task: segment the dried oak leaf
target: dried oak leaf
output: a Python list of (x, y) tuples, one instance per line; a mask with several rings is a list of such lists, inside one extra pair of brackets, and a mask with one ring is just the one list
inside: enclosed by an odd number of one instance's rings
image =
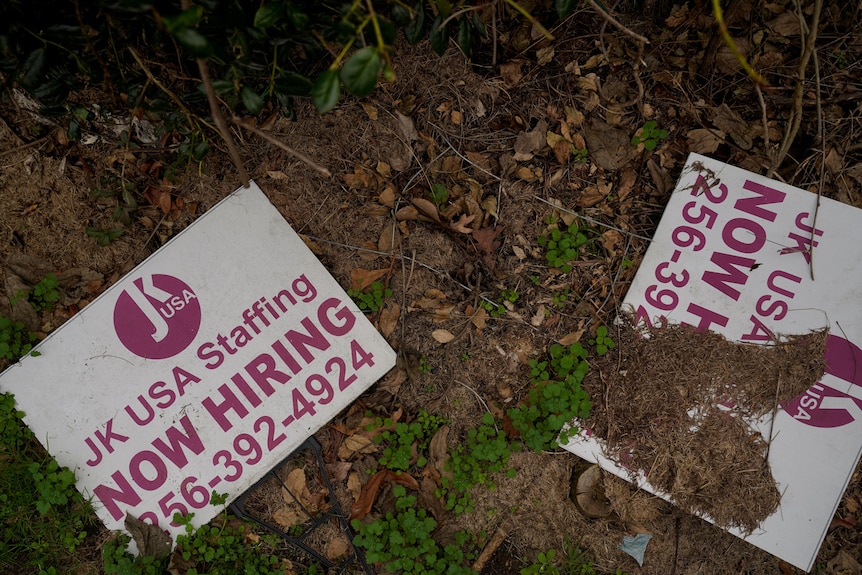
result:
[(502, 225), (495, 228), (483, 228), (474, 230), (472, 235), (479, 248), (484, 254), (483, 259), (488, 269), (493, 271), (496, 267), (494, 258), (494, 254), (499, 248), (501, 244), (497, 237), (502, 233)]
[(362, 291), (372, 285), (372, 283), (387, 273), (389, 269), (367, 270), (359, 268), (356, 268), (350, 271), (351, 279), (351, 284), (354, 289)]
[(124, 523), (126, 530), (130, 533), (138, 548), (140, 555), (158, 558), (163, 558), (168, 556), (171, 552), (173, 545), (173, 541), (170, 535), (157, 526), (145, 522), (131, 515), (127, 514)]
[(365, 485), (362, 489), (360, 495), (351, 507), (351, 520), (364, 518), (370, 512), (379, 491), (382, 487), (391, 483), (396, 483), (415, 491), (419, 491), (419, 485), (415, 478), (408, 474), (403, 472), (399, 473), (389, 470), (381, 470), (374, 475)]

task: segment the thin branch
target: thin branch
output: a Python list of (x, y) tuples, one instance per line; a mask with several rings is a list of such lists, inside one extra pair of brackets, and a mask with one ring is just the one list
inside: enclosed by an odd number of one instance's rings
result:
[(320, 165), (304, 154), (295, 150), (276, 138), (254, 126), (243, 123), (241, 119), (236, 116), (232, 116), (231, 121), (238, 126), (249, 131), (275, 145), (302, 162), (327, 177), (333, 176), (328, 169)]
[(152, 72), (143, 60), (138, 54), (134, 48), (128, 47), (129, 51), (149, 80), (154, 84), (172, 100), (188, 118), (193, 119), (196, 117), (184, 104), (181, 99), (163, 84), (162, 84), (160, 80), (154, 76)]
[(804, 50), (801, 56), (797, 72), (797, 79), (793, 96), (793, 108), (791, 112), (791, 118), (787, 125), (781, 146), (767, 174), (770, 179), (783, 162), (788, 153), (801, 125), (803, 101), (803, 93), (805, 77), (805, 72), (807, 65), (815, 46), (821, 13), (824, 0), (815, 0), (811, 24), (805, 42)]
[[(245, 168), (237, 148), (235, 144), (226, 120), (219, 107), (205, 58), (196, 58), (200, 76), (204, 85), (212, 116), (221, 135), (226, 144), (233, 163), (238, 170), (240, 179), (244, 188), (249, 188), (249, 176)], [(190, 0), (181, 0), (182, 10), (188, 10), (191, 5)]]
[(645, 37), (633, 31), (622, 24), (597, 4), (595, 0), (587, 0), (591, 7), (608, 22), (627, 35), (645, 44), (650, 44), (649, 40)]

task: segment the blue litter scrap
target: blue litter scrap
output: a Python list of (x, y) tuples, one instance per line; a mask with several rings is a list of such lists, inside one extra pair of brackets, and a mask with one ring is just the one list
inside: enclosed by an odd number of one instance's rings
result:
[(643, 566), (644, 555), (647, 544), (653, 536), (649, 534), (638, 534), (635, 536), (624, 536), (622, 542), (619, 547), (619, 549), (630, 555), (638, 562), (639, 566)]

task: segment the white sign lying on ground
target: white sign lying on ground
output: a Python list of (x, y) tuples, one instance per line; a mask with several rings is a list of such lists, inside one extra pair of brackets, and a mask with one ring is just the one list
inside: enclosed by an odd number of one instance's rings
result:
[[(862, 211), (823, 197), (818, 211), (816, 195), (692, 153), (624, 302), (640, 321), (654, 322), (659, 318), (715, 331), (734, 341), (768, 343), (777, 334), (800, 334), (826, 327), (830, 329), (825, 355), (827, 367), (824, 377), (804, 394), (782, 405), (770, 426), (772, 416), (751, 424), (766, 438), (773, 437), (768, 459), (782, 497), (779, 509), (745, 540), (806, 571), (810, 570), (862, 450), (862, 315), (858, 312), (862, 296), (862, 240)], [(602, 455), (601, 444), (583, 431), (564, 448), (626, 479), (632, 479), (626, 471)], [(647, 476), (634, 479), (651, 491)]]
[(229, 494), (229, 502), (243, 492), (390, 369), (396, 355), (256, 185), (234, 192), (38, 345), (39, 357), (26, 357), (0, 375), (0, 390), (14, 393), (19, 407), (26, 412), (25, 422), (59, 463), (75, 471), (79, 488), (108, 528), (121, 530), (127, 513), (177, 534), (182, 529), (172, 522), (175, 513), (195, 512), (194, 525), (206, 523), (220, 510), (209, 504), (212, 491)]

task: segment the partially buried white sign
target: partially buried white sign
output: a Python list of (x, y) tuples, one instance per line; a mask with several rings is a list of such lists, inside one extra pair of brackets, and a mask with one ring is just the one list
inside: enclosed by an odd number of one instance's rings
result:
[(127, 513), (177, 534), (182, 528), (173, 523), (173, 514), (194, 512), (193, 525), (204, 524), (219, 512), (209, 503), (213, 490), (236, 498), (395, 365), (394, 352), (253, 182), (250, 188), (235, 191), (38, 345), (39, 357), (27, 356), (0, 375), (0, 391), (13, 393), (29, 427), (59, 463), (75, 471), (78, 489), (92, 500), (96, 512), (108, 528), (121, 530)]
[[(780, 508), (749, 535), (731, 528), (732, 533), (806, 571), (811, 569), (836, 509), (862, 452), (862, 319), (859, 311), (862, 280), (859, 264), (862, 259), (862, 210), (786, 185), (694, 153), (688, 159), (649, 248), (623, 303), (640, 321), (653, 322), (661, 318), (672, 323), (686, 323), (740, 342), (769, 344), (784, 334), (801, 334), (826, 327), (830, 329), (825, 351), (826, 371), (819, 382), (814, 382), (807, 392), (780, 405), (774, 417), (747, 422), (770, 441), (769, 463), (781, 494)], [(646, 474), (631, 474), (604, 455), (601, 442), (585, 430), (563, 447), (653, 491)]]

